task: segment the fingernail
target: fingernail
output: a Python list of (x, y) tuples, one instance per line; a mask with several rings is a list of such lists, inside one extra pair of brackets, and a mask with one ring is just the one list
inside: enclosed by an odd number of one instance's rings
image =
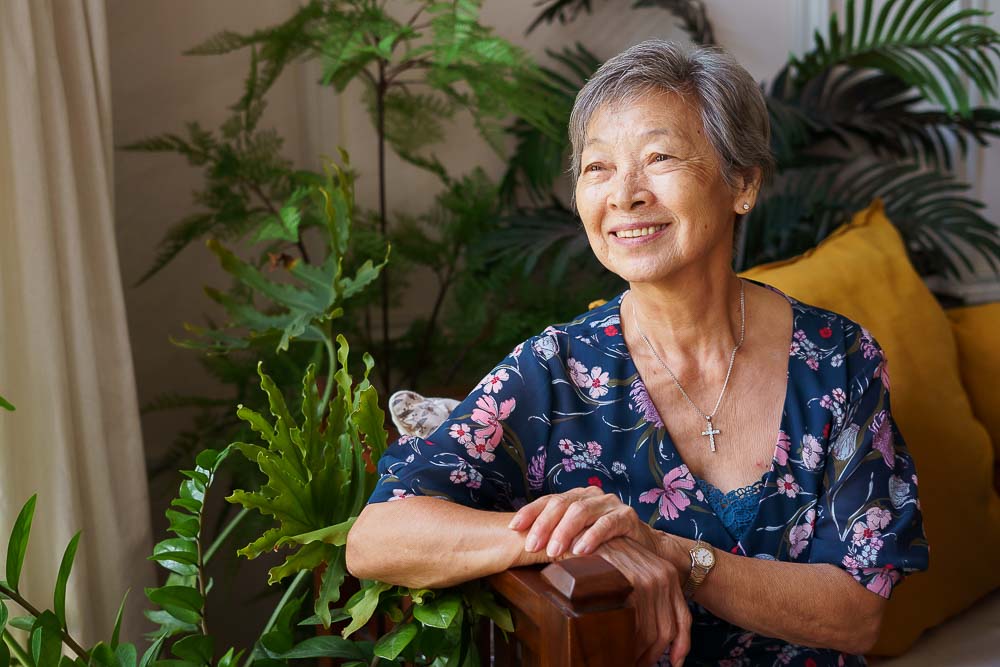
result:
[(562, 544), (557, 541), (550, 541), (547, 550), (547, 555), (550, 557), (555, 557), (561, 553), (562, 553)]
[(534, 535), (530, 535), (526, 538), (525, 545), (525, 550), (529, 552), (533, 552), (537, 550), (538, 544), (538, 539)]
[(515, 530), (519, 528), (521, 523), (521, 519), (520, 515), (515, 515), (510, 522), (508, 527)]
[(581, 541), (574, 546), (573, 551), (574, 555), (582, 555), (588, 553), (589, 549), (589, 545), (585, 542)]

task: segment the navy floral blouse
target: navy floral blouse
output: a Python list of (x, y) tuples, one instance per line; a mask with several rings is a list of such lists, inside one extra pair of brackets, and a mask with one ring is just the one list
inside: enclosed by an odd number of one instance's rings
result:
[[(551, 327), (521, 344), (483, 378), (443, 424), (426, 439), (404, 436), (390, 447), (379, 463), (380, 480), (370, 502), (395, 501), (414, 495), (436, 496), (481, 509), (512, 511), (539, 496), (593, 484), (617, 495), (655, 528), (691, 539), (699, 538), (731, 553), (768, 560), (833, 564), (844, 569), (871, 592), (887, 598), (906, 573), (928, 568), (928, 547), (923, 530), (915, 467), (890, 413), (888, 372), (882, 348), (863, 327), (840, 315), (791, 299), (794, 319), (783, 414), (770, 468), (754, 491), (759, 492), (756, 511), (742, 522), (742, 531), (732, 536), (699, 482), (685, 465), (647, 392), (622, 337), (619, 310), (623, 294), (569, 322)], [(688, 665), (786, 665), (808, 667), (866, 664), (862, 657), (795, 645), (746, 631), (691, 603), (694, 620)]]

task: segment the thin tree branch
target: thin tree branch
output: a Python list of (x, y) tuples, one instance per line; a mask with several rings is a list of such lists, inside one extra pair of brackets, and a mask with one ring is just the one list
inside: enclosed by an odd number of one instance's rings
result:
[[(0, 593), (14, 601), (24, 609), (32, 616), (37, 619), (42, 613), (32, 605), (16, 591), (0, 583)], [(89, 662), (90, 658), (89, 653), (75, 640), (70, 636), (67, 629), (60, 627), (60, 633), (63, 643), (71, 649), (79, 658)]]

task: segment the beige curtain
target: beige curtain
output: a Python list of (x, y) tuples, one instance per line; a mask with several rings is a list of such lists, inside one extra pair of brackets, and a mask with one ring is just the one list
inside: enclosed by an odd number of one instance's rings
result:
[(34, 493), (39, 494), (22, 586), (28, 597), (50, 608), (53, 586), (64, 546), (78, 529), (83, 531), (66, 606), (73, 635), (89, 644), (110, 637), (115, 612), (127, 588), (131, 590), (125, 625), (126, 637), (139, 637), (144, 586), (153, 581), (152, 564), (144, 559), (150, 552), (150, 523), (139, 417), (115, 239), (112, 200), (112, 145), (107, 36), (104, 0), (0, 0), (0, 392), (18, 408), (14, 413), (0, 411), (0, 553), (6, 553), (6, 539), (20, 506)]

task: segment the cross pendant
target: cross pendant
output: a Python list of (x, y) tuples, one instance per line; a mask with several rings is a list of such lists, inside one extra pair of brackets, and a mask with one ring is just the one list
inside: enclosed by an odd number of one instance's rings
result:
[(707, 421), (707, 428), (701, 435), (709, 437), (711, 450), (714, 454), (716, 452), (715, 435), (720, 434), (720, 430), (714, 428), (710, 418)]

